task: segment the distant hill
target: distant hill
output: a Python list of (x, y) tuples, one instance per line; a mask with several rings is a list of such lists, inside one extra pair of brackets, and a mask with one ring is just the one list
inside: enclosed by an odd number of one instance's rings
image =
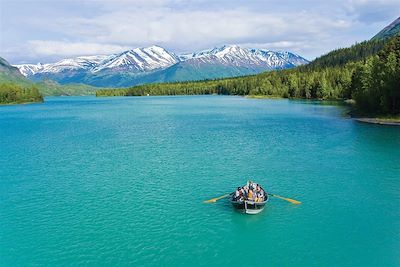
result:
[(33, 83), (26, 78), (20, 73), (19, 69), (9, 64), (9, 62), (4, 59), (5, 58), (0, 57), (0, 81), (1, 83), (8, 82), (12, 82), (17, 83), (23, 85), (32, 85)]
[(10, 65), (5, 59), (0, 57), (0, 104), (13, 104), (24, 103), (43, 102), (43, 96), (34, 85), (33, 83), (28, 80), (20, 73), (18, 69)]
[(44, 80), (39, 82), (35, 82), (31, 81), (21, 74), (18, 68), (10, 65), (8, 61), (1, 57), (0, 58), (0, 84), (7, 84), (8, 88), (10, 84), (11, 84), (24, 88), (35, 86), (44, 95), (82, 95), (95, 94), (96, 87), (85, 85), (79, 84), (61, 85), (54, 81), (48, 80)]
[(400, 17), (399, 17), (390, 24), (383, 29), (377, 34), (371, 39), (373, 40), (380, 40), (389, 38), (400, 34)]

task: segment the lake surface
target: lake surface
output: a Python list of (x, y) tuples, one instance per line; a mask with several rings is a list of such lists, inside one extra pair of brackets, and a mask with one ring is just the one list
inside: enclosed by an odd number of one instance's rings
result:
[[(143, 266), (400, 266), (400, 128), (359, 123), (344, 117), (345, 107), (326, 105), (316, 102), (280, 100), (261, 100), (222, 96), (182, 96), (178, 97), (133, 97), (127, 98), (62, 97), (48, 98), (44, 104), (0, 106), (0, 266), (7, 266)], [(268, 192), (302, 201), (299, 206), (274, 198), (260, 215), (245, 215), (234, 211), (228, 201), (222, 200), (213, 204), (203, 204), (204, 200), (222, 195), (245, 183), (248, 177), (260, 182)]]

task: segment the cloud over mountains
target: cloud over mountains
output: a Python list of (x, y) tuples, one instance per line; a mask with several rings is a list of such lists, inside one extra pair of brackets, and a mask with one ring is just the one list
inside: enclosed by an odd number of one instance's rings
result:
[(1, 3), (1, 21), (0, 26), (3, 37), (0, 46), (0, 53), (14, 63), (46, 61), (53, 61), (66, 57), (87, 54), (109, 54), (135, 47), (157, 44), (178, 52), (192, 51), (225, 44), (237, 44), (255, 47), (290, 50), (312, 58), (333, 48), (332, 39), (337, 44), (347, 45), (359, 40), (370, 38), (367, 31), (358, 31), (361, 24), (370, 24), (371, 34), (393, 19), (391, 15), (399, 11), (399, 5), (394, 1), (341, 0), (329, 3), (313, 0), (302, 2), (292, 0), (272, 1), (216, 1), (207, 0), (193, 1), (171, 0), (148, 0), (122, 1), (96, 0), (83, 2), (62, 0), (58, 1), (41, 0), (37, 1), (8, 0)]

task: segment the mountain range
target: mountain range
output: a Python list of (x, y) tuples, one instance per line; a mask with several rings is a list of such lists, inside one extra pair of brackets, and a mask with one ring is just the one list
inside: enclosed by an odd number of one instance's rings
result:
[(306, 59), (296, 54), (289, 52), (277, 52), (261, 49), (249, 49), (234, 45), (229, 45), (193, 53), (177, 55), (159, 46), (153, 46), (125, 51), (119, 54), (90, 56), (84, 56), (68, 59), (64, 59), (55, 63), (45, 64), (29, 64), (15, 65), (24, 76), (34, 81), (53, 80), (62, 84), (81, 83), (101, 87), (123, 87), (146, 83), (182, 81), (212, 79), (254, 74), (270, 70), (291, 68), (308, 63)]

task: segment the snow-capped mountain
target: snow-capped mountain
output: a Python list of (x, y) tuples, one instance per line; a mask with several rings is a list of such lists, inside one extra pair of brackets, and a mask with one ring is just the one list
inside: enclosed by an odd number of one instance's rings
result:
[(64, 59), (55, 63), (45, 64), (39, 63), (35, 65), (33, 64), (27, 64), (15, 65), (23, 75), (28, 77), (40, 73), (59, 73), (67, 71), (73, 71), (80, 70), (93, 72), (98, 72), (103, 70), (143, 72), (166, 67), (173, 65), (179, 61), (178, 57), (172, 53), (166, 51), (165, 49), (158, 46), (152, 46), (145, 48), (138, 48), (131, 50), (125, 51), (119, 54), (91, 56), (84, 56), (68, 59)]
[(250, 51), (256, 56), (263, 62), (272, 68), (276, 69), (283, 68), (294, 67), (306, 64), (309, 62), (302, 57), (294, 53), (285, 51), (280, 51), (276, 52), (268, 50), (260, 49), (251, 49)]
[(126, 70), (143, 72), (144, 71), (150, 71), (156, 69), (168, 67), (178, 62), (179, 58), (174, 54), (167, 51), (163, 48), (158, 46), (152, 46), (145, 48), (138, 48), (124, 52), (114, 56), (111, 56), (93, 69), (92, 71), (96, 72), (104, 70)]
[(45, 64), (29, 64), (15, 65), (23, 75), (33, 80), (50, 79), (63, 83), (79, 82), (97, 86), (105, 86), (109, 87), (126, 86), (149, 82), (180, 81), (228, 77), (242, 75), (253, 74), (269, 70), (289, 68), (308, 63), (305, 59), (298, 55), (288, 52), (277, 52), (260, 49), (249, 49), (234, 45), (229, 45), (206, 50), (200, 52), (177, 55), (158, 46), (131, 49), (118, 54), (93, 56), (83, 56), (70, 59), (64, 59), (55, 63)]
[(99, 55), (97, 56), (83, 56), (72, 59), (65, 59), (60, 61), (53, 64), (45, 64), (43, 69), (42, 72), (52, 73), (53, 72), (54, 73), (73, 70), (89, 70), (93, 68), (94, 68), (100, 64), (105, 60), (109, 58), (109, 56)]
[(185, 54), (180, 56), (180, 59), (184, 61), (196, 61), (199, 63), (220, 64), (232, 66), (237, 66), (241, 67), (246, 66), (252, 66), (263, 67), (267, 70), (294, 67), (308, 63), (308, 61), (296, 54), (288, 52), (276, 52), (268, 50), (258, 49), (249, 49), (240, 47), (236, 45), (229, 46), (224, 46), (191, 54)]
[(36, 64), (31, 64), (13, 65), (18, 68), (22, 75), (26, 76), (24, 77), (32, 76), (37, 73), (41, 71), (43, 69), (43, 65), (40, 63)]
[(55, 63), (45, 64), (40, 63), (36, 64), (29, 64), (13, 65), (18, 68), (19, 68), (20, 72), (26, 77), (34, 75), (37, 73), (57, 73), (65, 71), (78, 70), (89, 70), (97, 66), (106, 59), (111, 56), (107, 56), (100, 55), (96, 56), (83, 56), (71, 59), (64, 59)]

